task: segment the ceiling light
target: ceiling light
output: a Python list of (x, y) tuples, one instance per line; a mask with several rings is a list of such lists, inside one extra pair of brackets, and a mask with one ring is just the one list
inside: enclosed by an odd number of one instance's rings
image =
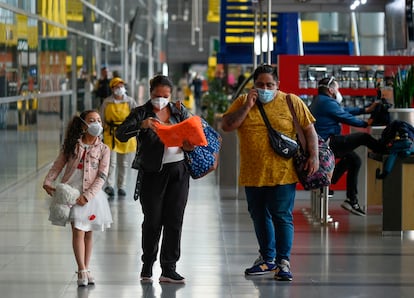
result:
[(345, 71), (359, 71), (360, 69), (359, 67), (355, 66), (356, 67), (352, 66), (345, 66), (340, 68), (342, 69), (340, 70)]

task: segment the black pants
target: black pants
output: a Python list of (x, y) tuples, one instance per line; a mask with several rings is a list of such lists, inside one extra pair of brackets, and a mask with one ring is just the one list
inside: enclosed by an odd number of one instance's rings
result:
[(358, 203), (357, 194), (358, 173), (361, 166), (361, 158), (353, 151), (360, 146), (365, 146), (375, 152), (384, 152), (385, 148), (383, 144), (367, 133), (352, 133), (348, 135), (338, 135), (330, 137), (330, 146), (336, 158), (341, 159), (336, 163), (332, 179), (332, 184), (337, 183), (344, 173), (347, 172), (346, 191), (346, 196), (350, 199), (352, 203)]
[(184, 162), (185, 161), (163, 164), (163, 168), (160, 172), (152, 173), (143, 173), (142, 186), (140, 197), (144, 219), (142, 225), (142, 247), (143, 251), (142, 260), (146, 268), (151, 268), (157, 257), (159, 240), (162, 232), (162, 240), (160, 256), (160, 261), (162, 270), (175, 270), (176, 263), (179, 259), (182, 227), (185, 207), (187, 202), (189, 190), (189, 173)]

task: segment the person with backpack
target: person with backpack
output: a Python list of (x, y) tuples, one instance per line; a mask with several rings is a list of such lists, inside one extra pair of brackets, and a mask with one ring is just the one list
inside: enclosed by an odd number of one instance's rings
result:
[(157, 257), (159, 243), (162, 233), (162, 239), (160, 255), (160, 262), (162, 271), (159, 282), (184, 283), (186, 279), (176, 272), (176, 264), (180, 257), (180, 244), (184, 213), (189, 193), (189, 182), (190, 174), (184, 158), (184, 151), (192, 151), (195, 147), (187, 141), (184, 141), (181, 147), (166, 147), (161, 141), (156, 132), (156, 122), (161, 122), (167, 124), (175, 124), (192, 116), (185, 107), (178, 102), (179, 106), (171, 102), (171, 97), (173, 85), (170, 79), (163, 75), (158, 75), (150, 80), (150, 99), (144, 104), (133, 109), (129, 115), (116, 131), (116, 136), (122, 143), (136, 136), (138, 141), (137, 154), (133, 167), (138, 169), (138, 174), (135, 195), (135, 200), (139, 197), (144, 217), (142, 225), (142, 260), (141, 281), (152, 281), (152, 269)]
[(372, 124), (372, 119), (365, 121), (355, 116), (370, 113), (374, 110), (378, 103), (374, 102), (370, 106), (361, 108), (357, 107), (341, 107), (342, 96), (340, 92), (338, 83), (334, 77), (321, 79), (318, 84), (318, 95), (312, 102), (309, 108), (316, 119), (315, 128), (318, 134), (326, 141), (328, 141), (336, 159), (340, 159), (336, 163), (331, 183), (336, 184), (345, 172), (347, 172), (346, 187), (346, 199), (341, 205), (342, 208), (356, 215), (362, 216), (366, 215), (365, 211), (359, 205), (357, 196), (358, 192), (358, 176), (361, 165), (361, 158), (353, 151), (360, 146), (365, 146), (376, 152), (384, 152), (385, 148), (383, 144), (367, 133), (358, 132), (345, 135), (341, 135), (341, 124), (345, 124), (356, 127), (367, 127)]
[[(259, 109), (260, 104), (273, 128), (291, 138), (295, 137), (296, 131), (291, 112), (287, 100), (288, 94), (279, 89), (279, 80), (276, 68), (271, 65), (263, 64), (256, 68), (253, 74), (253, 88), (236, 98), (222, 117), (222, 128), (224, 132), (237, 131), (240, 157), (239, 184), (244, 186), (248, 210), (251, 217), (259, 248), (259, 258), (249, 267), (244, 270), (245, 275), (260, 275), (272, 273), (275, 280), (282, 281), (293, 281), (293, 275), (291, 271), (291, 251), (293, 246), (294, 232), (293, 212), (295, 201), (298, 178), (294, 167), (293, 160), (277, 154), (273, 149), (269, 141), (267, 127)], [(305, 103), (298, 96), (291, 94), (290, 98), (300, 126), (303, 130), (306, 139), (309, 156), (305, 167), (310, 176), (319, 169), (319, 159), (317, 135), (313, 124), (315, 120)]]

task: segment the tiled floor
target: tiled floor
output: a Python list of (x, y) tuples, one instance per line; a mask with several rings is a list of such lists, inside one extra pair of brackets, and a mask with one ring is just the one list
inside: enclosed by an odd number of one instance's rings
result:
[[(408, 234), (401, 237), (383, 237), (381, 231), (381, 207), (371, 207), (366, 218), (349, 215), (339, 207), (340, 199), (332, 200), (330, 214), (338, 224), (325, 227), (312, 223), (305, 215), (309, 205), (309, 193), (299, 191), (295, 211), (296, 231), (291, 263), (294, 279), (292, 283), (275, 281), (271, 274), (257, 277), (245, 277), (243, 271), (257, 256), (257, 246), (250, 219), (247, 212), (245, 201), (232, 198), (221, 198), (214, 174), (192, 182), (182, 237), (182, 256), (176, 270), (188, 279), (185, 285), (162, 285), (155, 279), (151, 284), (141, 284), (138, 277), (141, 265), (140, 228), (142, 217), (139, 203), (133, 201), (130, 195), (124, 198), (116, 198), (110, 201), (115, 223), (109, 231), (94, 234), (94, 249), (91, 267), (97, 279), (96, 286), (79, 289), (76, 284), (76, 267), (71, 246), (71, 235), (69, 226), (62, 228), (50, 225), (47, 219), (48, 213), (46, 196), (40, 186), (46, 171), (41, 171), (28, 180), (0, 193), (0, 298), (58, 298), (81, 298), (192, 297), (196, 298), (255, 297), (414, 297), (414, 241)], [(133, 188), (134, 172), (131, 172), (129, 195)], [(158, 277), (161, 272), (156, 262), (154, 276)]]

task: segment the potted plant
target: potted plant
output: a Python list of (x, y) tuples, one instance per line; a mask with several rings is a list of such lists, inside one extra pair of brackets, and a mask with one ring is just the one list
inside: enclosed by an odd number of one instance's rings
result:
[(404, 70), (398, 69), (398, 71), (394, 78), (393, 84), (394, 102), (394, 108), (411, 108), (414, 95), (414, 67), (410, 66), (408, 69)]
[(393, 107), (389, 109), (391, 120), (402, 120), (414, 125), (414, 110), (413, 106), (414, 92), (414, 66), (410, 66), (405, 70), (399, 69), (393, 80)]
[(225, 87), (223, 84), (222, 80), (217, 78), (213, 78), (209, 83), (209, 90), (203, 95), (202, 100), (202, 104), (203, 116), (210, 125), (215, 126), (216, 116), (220, 115), (226, 111), (229, 105), (228, 95), (226, 94)]

